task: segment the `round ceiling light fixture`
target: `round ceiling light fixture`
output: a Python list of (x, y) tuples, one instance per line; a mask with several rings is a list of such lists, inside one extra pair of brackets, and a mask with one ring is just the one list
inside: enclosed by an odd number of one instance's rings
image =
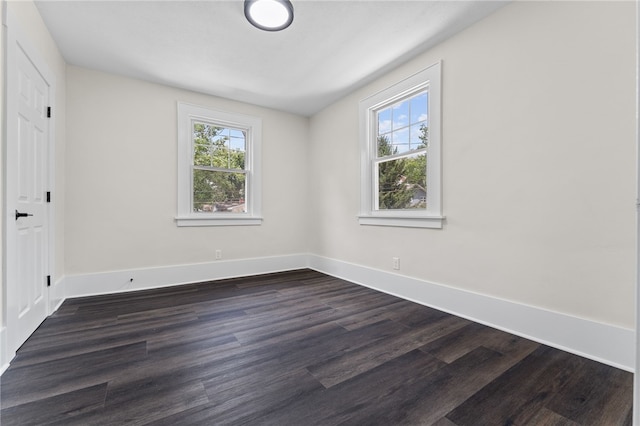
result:
[(293, 6), (289, 0), (245, 0), (244, 5), (244, 10), (245, 16), (250, 23), (261, 30), (270, 31), (279, 31), (288, 27), (293, 22)]

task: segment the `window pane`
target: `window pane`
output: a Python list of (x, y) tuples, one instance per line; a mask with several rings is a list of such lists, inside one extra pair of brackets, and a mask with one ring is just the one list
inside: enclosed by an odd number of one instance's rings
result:
[(392, 115), (392, 126), (394, 130), (403, 127), (409, 126), (409, 100), (408, 100), (395, 105), (394, 105), (392, 109), (393, 110)]
[(391, 107), (379, 112), (378, 113), (378, 135), (390, 132), (391, 130)]
[(218, 212), (241, 213), (246, 212), (245, 198), (246, 182), (246, 174), (242, 173), (226, 172), (193, 169), (193, 212)]
[(392, 135), (393, 145), (393, 153), (398, 154), (406, 152), (410, 150), (409, 141), (409, 137), (410, 135), (408, 127), (400, 130), (394, 131)]
[(244, 131), (236, 129), (229, 129), (229, 136), (232, 138), (240, 138), (244, 139), (246, 137), (244, 136), (245, 132)]
[(212, 160), (211, 165), (215, 167), (223, 168), (227, 169), (231, 167), (229, 167), (229, 150), (225, 145), (220, 147), (215, 147), (212, 153)]
[(211, 138), (210, 137), (209, 143), (210, 143), (215, 147), (219, 148), (227, 146), (228, 137), (226, 136), (222, 133), (219, 133)]
[(211, 146), (208, 144), (194, 143), (194, 157), (193, 161), (194, 165), (203, 166), (211, 166)]
[(423, 148), (427, 146), (428, 138), (428, 127), (423, 123), (419, 123), (421, 124), (416, 124), (411, 126), (410, 135), (410, 139), (411, 149), (418, 149)]
[(204, 123), (194, 122), (193, 127), (193, 133), (194, 141), (201, 143), (207, 143), (222, 131), (223, 129), (219, 127)]
[(246, 133), (240, 130), (225, 128), (219, 128), (219, 130), (209, 141), (211, 145), (210, 154), (211, 158), (208, 164), (194, 162), (194, 165), (207, 165), (220, 168), (229, 169), (244, 170), (245, 166), (246, 146)]
[(378, 136), (377, 140), (378, 144), (378, 158), (383, 158), (381, 157), (389, 156), (394, 154), (392, 145), (390, 140), (389, 135), (381, 135), (383, 136)]
[(245, 151), (245, 138), (233, 137), (231, 137), (230, 142), (230, 149), (238, 151)]
[(377, 163), (377, 171), (378, 203), (377, 210), (402, 209), (426, 209), (426, 154), (424, 152), (401, 158)]
[(212, 157), (212, 152), (215, 147), (220, 144), (224, 145), (224, 139), (219, 136), (224, 130), (224, 129), (204, 123), (194, 122), (193, 125), (193, 161), (194, 165), (209, 166), (213, 166)]
[(229, 154), (229, 169), (240, 170), (245, 170), (245, 162), (246, 154), (244, 151), (236, 150), (232, 150)]
[(427, 119), (427, 112), (428, 106), (427, 99), (428, 93), (423, 93), (411, 99), (411, 124), (412, 124), (428, 120)]

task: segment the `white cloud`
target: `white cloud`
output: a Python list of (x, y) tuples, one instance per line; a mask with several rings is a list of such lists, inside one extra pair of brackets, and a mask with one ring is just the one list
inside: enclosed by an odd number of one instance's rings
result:
[(387, 133), (391, 131), (391, 120), (380, 120), (378, 123), (378, 134), (380, 134)]

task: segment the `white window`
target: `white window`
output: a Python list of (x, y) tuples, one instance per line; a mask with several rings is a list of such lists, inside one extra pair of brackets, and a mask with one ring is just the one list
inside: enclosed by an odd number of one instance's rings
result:
[(178, 226), (256, 225), (261, 224), (261, 185), (260, 166), (261, 118), (219, 111), (183, 103), (178, 103), (178, 214), (176, 219)]
[(440, 114), (441, 104), (440, 87), (441, 67), (438, 63), (360, 102), (361, 164), (361, 209), (359, 217), (360, 224), (370, 225), (441, 228), (443, 219), (441, 207), (441, 149)]

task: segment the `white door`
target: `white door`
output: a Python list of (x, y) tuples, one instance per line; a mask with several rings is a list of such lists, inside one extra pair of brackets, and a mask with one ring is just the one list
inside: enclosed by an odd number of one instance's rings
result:
[(5, 208), (6, 238), (7, 331), (8, 355), (11, 359), (13, 354), (48, 315), (48, 296), (47, 285), (49, 246), (47, 190), (48, 186), (48, 172), (49, 120), (47, 116), (50, 92), (49, 85), (28, 53), (24, 43), (14, 34), (7, 39), (7, 131)]

